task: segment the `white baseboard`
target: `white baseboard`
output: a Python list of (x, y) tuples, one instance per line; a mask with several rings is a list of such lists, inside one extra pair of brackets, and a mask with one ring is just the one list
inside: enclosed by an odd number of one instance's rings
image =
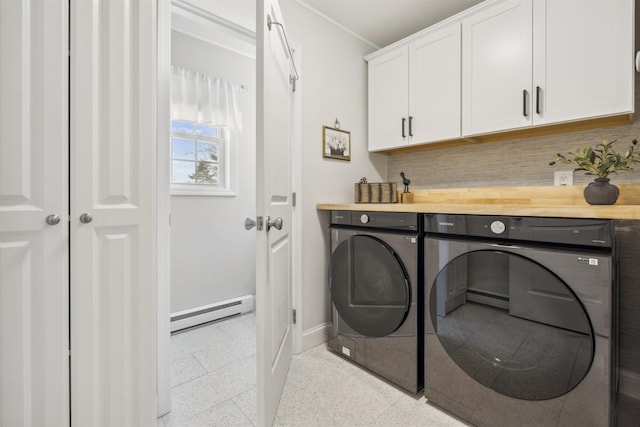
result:
[(328, 341), (332, 324), (330, 323), (325, 323), (303, 332), (302, 341), (302, 351), (305, 351), (309, 349), (324, 343)]
[(640, 374), (629, 371), (620, 368), (619, 373), (619, 392), (626, 395), (640, 400)]
[(247, 313), (253, 311), (255, 306), (255, 298), (252, 294), (242, 297), (224, 301), (174, 313), (171, 314), (171, 332), (176, 331), (234, 315)]

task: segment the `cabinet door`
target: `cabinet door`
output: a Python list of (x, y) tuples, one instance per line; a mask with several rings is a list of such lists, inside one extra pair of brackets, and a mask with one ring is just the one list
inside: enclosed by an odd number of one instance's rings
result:
[(471, 135), (524, 127), (531, 125), (532, 37), (532, 0), (507, 0), (488, 7), (464, 20), (462, 31), (463, 45), (462, 76), (463, 122), (462, 131), (463, 135)]
[(74, 426), (150, 426), (156, 423), (157, 400), (156, 373), (156, 293), (153, 275), (155, 251), (155, 225), (156, 91), (156, 2), (145, 0), (125, 1), (74, 1), (71, 5), (70, 110), (71, 200), (70, 207), (71, 261), (70, 313), (71, 325), (71, 418)]
[(458, 22), (428, 33), (411, 43), (409, 47), (409, 117), (411, 125), (408, 131), (411, 144), (429, 142), (457, 138), (461, 135), (460, 131), (461, 101), (460, 97), (461, 87), (461, 24)]
[(577, 6), (570, 0), (540, 0), (534, 2), (534, 90), (535, 94), (533, 124), (544, 124), (633, 111), (633, 0), (593, 0), (582, 2)]
[(369, 151), (375, 151), (404, 146), (408, 143), (408, 47), (405, 45), (370, 60), (368, 66), (368, 94), (369, 124), (368, 129)]
[(69, 426), (68, 265), (68, 122), (68, 3), (64, 1), (3, 1), (0, 6), (0, 165), (0, 426)]

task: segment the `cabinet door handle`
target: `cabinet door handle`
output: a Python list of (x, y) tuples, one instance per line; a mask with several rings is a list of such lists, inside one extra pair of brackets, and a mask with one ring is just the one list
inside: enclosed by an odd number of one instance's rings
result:
[(528, 93), (526, 89), (524, 90), (523, 91), (523, 115), (524, 117), (528, 117), (527, 110), (527, 95)]
[(537, 86), (536, 89), (536, 114), (541, 114), (540, 102), (541, 94), (541, 90), (540, 86)]
[(411, 116), (409, 116), (409, 127), (408, 125), (409, 132), (409, 136), (411, 137), (413, 136), (412, 129), (412, 121), (413, 117)]
[(405, 132), (405, 128), (406, 118), (403, 117), (402, 120), (402, 138), (405, 138), (406, 136)]

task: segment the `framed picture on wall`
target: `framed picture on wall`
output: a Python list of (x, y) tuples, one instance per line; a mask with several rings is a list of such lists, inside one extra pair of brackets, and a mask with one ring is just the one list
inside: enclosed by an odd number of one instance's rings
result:
[(327, 126), (323, 126), (323, 136), (322, 141), (323, 157), (336, 159), (350, 161), (350, 132)]

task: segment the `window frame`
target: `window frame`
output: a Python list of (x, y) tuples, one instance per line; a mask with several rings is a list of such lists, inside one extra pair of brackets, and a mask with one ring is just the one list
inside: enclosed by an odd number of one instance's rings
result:
[[(216, 128), (219, 136), (215, 138), (204, 137), (200, 137), (196, 135), (170, 131), (170, 175), (169, 179), (170, 183), (170, 194), (178, 196), (220, 196), (233, 197), (237, 195), (236, 185), (237, 179), (237, 168), (236, 149), (237, 133), (227, 127), (211, 125), (210, 126)], [(175, 137), (197, 141), (201, 140), (205, 142), (210, 142), (214, 141), (222, 144), (222, 155), (218, 162), (219, 167), (222, 169), (223, 173), (224, 186), (202, 183), (173, 183), (173, 164), (174, 160), (184, 160), (173, 158), (173, 138)], [(197, 151), (196, 149), (195, 161), (197, 165)], [(171, 119), (171, 122), (183, 120)]]

